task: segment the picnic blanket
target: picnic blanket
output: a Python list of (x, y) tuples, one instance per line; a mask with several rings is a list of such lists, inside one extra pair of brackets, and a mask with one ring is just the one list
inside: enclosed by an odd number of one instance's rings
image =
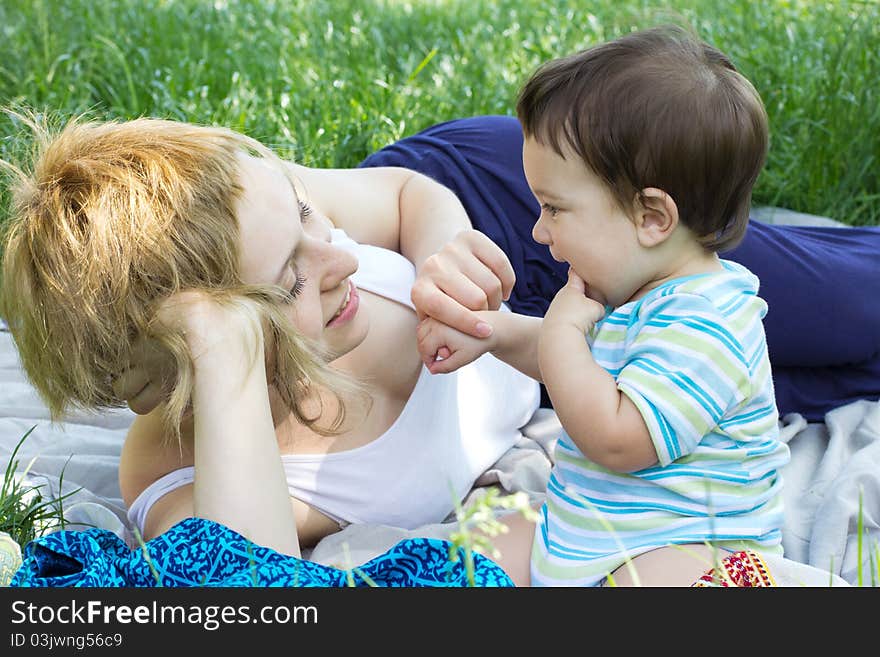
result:
[[(790, 574), (792, 585), (858, 584), (860, 562), (863, 583), (870, 584), (871, 567), (876, 573), (876, 557), (880, 539), (880, 402), (856, 402), (829, 413), (824, 423), (808, 423), (796, 413), (782, 418), (782, 436), (792, 450), (792, 460), (783, 472), (786, 515), (783, 539), (786, 558), (783, 570)], [(117, 478), (119, 456), (125, 433), (134, 416), (128, 409), (116, 409), (99, 414), (73, 413), (55, 426), (49, 422), (48, 412), (21, 370), (10, 334), (0, 331), (0, 465), (8, 463), (22, 435), (34, 428), (17, 453), (17, 472), (32, 484), (41, 486), (44, 496), (56, 496), (79, 489), (64, 504), (69, 529), (101, 528), (114, 534), (127, 545), (137, 546), (128, 524)], [(464, 503), (466, 507), (484, 494), (488, 486), (498, 486), (505, 492), (524, 491), (532, 501), (542, 501), (551, 466), (553, 448), (560, 426), (554, 411), (541, 407), (523, 429), (521, 439), (479, 479)], [(339, 568), (366, 563), (393, 548), (399, 541), (414, 538), (448, 539), (458, 526), (452, 515), (446, 521), (409, 530), (379, 525), (352, 525), (324, 539), (302, 555), (316, 563)], [(858, 531), (860, 502), (863, 529), (860, 561)]]

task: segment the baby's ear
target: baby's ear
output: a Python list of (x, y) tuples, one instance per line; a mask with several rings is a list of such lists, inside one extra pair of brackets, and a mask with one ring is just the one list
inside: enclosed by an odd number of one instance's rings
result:
[(644, 188), (637, 194), (634, 205), (635, 209), (635, 224), (640, 244), (645, 247), (652, 247), (660, 244), (670, 237), (678, 225), (679, 219), (677, 206), (673, 198), (663, 190), (656, 188)]

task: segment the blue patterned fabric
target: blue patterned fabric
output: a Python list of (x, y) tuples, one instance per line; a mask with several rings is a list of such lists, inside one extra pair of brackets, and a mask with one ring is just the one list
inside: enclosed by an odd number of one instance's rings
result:
[[(383, 554), (359, 566), (344, 570), (281, 554), (271, 549), (256, 545), (228, 527), (205, 519), (190, 518), (182, 521), (160, 536), (146, 543), (143, 549), (131, 549), (114, 533), (101, 529), (56, 532), (32, 541), (25, 547), (22, 565), (10, 582), (13, 587), (183, 587), (201, 586), (238, 587), (258, 586), (343, 587), (350, 586), (409, 587), (461, 587), (470, 585), (462, 558), (453, 562), (449, 557), (450, 542), (434, 539), (409, 539), (402, 541)], [(474, 554), (474, 585), (480, 587), (510, 587), (513, 582), (494, 562), (478, 554)]]

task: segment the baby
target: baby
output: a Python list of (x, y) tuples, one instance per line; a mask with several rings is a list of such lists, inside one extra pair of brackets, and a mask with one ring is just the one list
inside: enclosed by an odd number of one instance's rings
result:
[(764, 163), (768, 146), (767, 115), (757, 91), (723, 53), (675, 27), (642, 30), (541, 66), (522, 89), (516, 110), (524, 131), (523, 166), (530, 187), (542, 208), (532, 236), (570, 266), (568, 283), (557, 294), (543, 320), (499, 311), (479, 313), (495, 329), (489, 338), (475, 339), (429, 318), (418, 326), (419, 351), (433, 374), (453, 371), (487, 351), (543, 382), (564, 430), (558, 441), (546, 499), (535, 526), (520, 519), (511, 522), (511, 532), (496, 544), (503, 554), (499, 562), (519, 585), (598, 585), (604, 582), (670, 585), (716, 582), (725, 568), (767, 575), (760, 552), (781, 553), (782, 481), (779, 470), (789, 459), (788, 447), (778, 439), (778, 417), (762, 320), (768, 307), (758, 295), (759, 280), (744, 267), (717, 257), (740, 240), (747, 225), (752, 188)]

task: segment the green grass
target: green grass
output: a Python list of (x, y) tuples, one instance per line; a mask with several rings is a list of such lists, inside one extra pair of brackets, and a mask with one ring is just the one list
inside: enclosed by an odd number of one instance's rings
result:
[[(283, 155), (317, 166), (353, 166), (371, 151), (437, 121), (481, 113), (512, 113), (518, 87), (540, 62), (638, 28), (672, 20), (687, 21), (706, 39), (726, 51), (760, 91), (768, 107), (772, 134), (770, 160), (757, 185), (754, 201), (832, 217), (853, 224), (880, 225), (880, 90), (880, 4), (875, 0), (856, 2), (695, 0), (664, 3), (675, 11), (656, 11), (654, 3), (636, 1), (568, 2), (543, 0), (355, 1), (276, 0), (272, 2), (161, 0), (0, 0), (0, 104), (35, 108), (59, 119), (87, 110), (96, 118), (148, 115), (231, 126), (277, 147)], [(13, 158), (20, 152), (19, 127), (5, 116), (0, 121), (0, 157)], [(0, 222), (8, 199), (0, 197)]]
[[(24, 434), (15, 447), (3, 472), (3, 478), (0, 482), (0, 531), (9, 535), (23, 548), (30, 541), (46, 533), (65, 527), (64, 502), (81, 489), (77, 489), (54, 497), (49, 490), (44, 492), (45, 484), (30, 484), (27, 478), (31, 463), (21, 470), (17, 456), (21, 446), (33, 430), (35, 426)], [(57, 487), (61, 490), (63, 483), (63, 470)]]

